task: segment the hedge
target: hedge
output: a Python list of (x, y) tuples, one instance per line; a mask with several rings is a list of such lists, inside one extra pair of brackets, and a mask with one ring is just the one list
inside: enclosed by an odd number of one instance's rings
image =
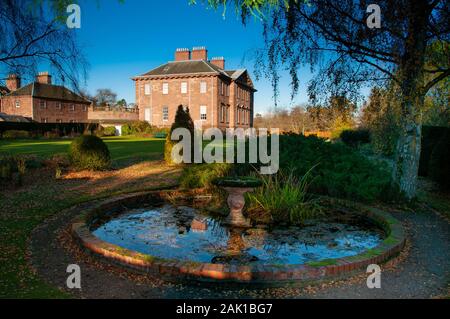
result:
[(55, 134), (61, 136), (65, 136), (71, 134), (78, 134), (89, 133), (91, 134), (97, 130), (100, 124), (94, 123), (43, 123), (31, 122), (27, 123), (17, 122), (0, 122), (0, 136), (3, 136), (4, 132), (9, 131), (26, 131), (30, 133), (30, 136), (43, 135), (47, 133)]
[(450, 131), (447, 131), (441, 138), (434, 148), (430, 158), (428, 171), (431, 178), (434, 181), (442, 188), (440, 189), (449, 190), (450, 188)]
[(439, 142), (446, 134), (450, 133), (450, 128), (446, 127), (428, 126), (422, 126), (422, 142), (420, 162), (419, 169), (419, 175), (425, 177), (429, 175), (429, 171), (431, 155), (435, 147)]
[(356, 147), (362, 144), (367, 144), (371, 142), (371, 138), (370, 131), (366, 129), (358, 129), (356, 130), (345, 130), (341, 133), (340, 137), (342, 141), (343, 142), (347, 145), (351, 147)]

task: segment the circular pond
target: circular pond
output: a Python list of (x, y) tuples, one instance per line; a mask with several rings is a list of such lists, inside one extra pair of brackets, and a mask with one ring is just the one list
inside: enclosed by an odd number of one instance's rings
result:
[(357, 255), (376, 247), (385, 239), (384, 231), (365, 218), (357, 214), (336, 212), (321, 219), (313, 220), (300, 227), (258, 228), (241, 229), (231, 228), (221, 223), (220, 218), (212, 217), (200, 210), (184, 206), (176, 206), (165, 204), (160, 206), (126, 211), (91, 230), (94, 236), (105, 242), (130, 250), (164, 259), (215, 264), (248, 265), (281, 265), (313, 263), (328, 259), (335, 259)]

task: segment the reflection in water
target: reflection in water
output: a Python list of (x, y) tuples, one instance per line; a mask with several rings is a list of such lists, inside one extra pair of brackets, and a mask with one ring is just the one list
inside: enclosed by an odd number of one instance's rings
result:
[(102, 240), (133, 250), (163, 258), (220, 263), (240, 264), (244, 263), (267, 264), (298, 264), (331, 258), (337, 258), (354, 255), (378, 245), (382, 239), (383, 235), (381, 231), (368, 223), (352, 217), (346, 223), (339, 220), (315, 221), (303, 227), (288, 227), (269, 230), (256, 228), (244, 229), (229, 228), (207, 215), (190, 207), (177, 207), (170, 205), (165, 205), (157, 208), (130, 211), (111, 220), (96, 229), (93, 233)]
[(229, 232), (229, 237), (227, 245), (227, 253), (231, 255), (235, 255), (240, 254), (243, 252), (246, 247), (246, 245), (243, 239), (242, 234), (243, 233), (242, 229), (230, 229)]

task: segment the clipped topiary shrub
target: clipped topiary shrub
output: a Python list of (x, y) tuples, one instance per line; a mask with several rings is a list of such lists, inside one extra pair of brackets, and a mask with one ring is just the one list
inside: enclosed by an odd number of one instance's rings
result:
[(104, 170), (109, 168), (111, 163), (110, 153), (108, 148), (106, 144), (99, 137), (92, 135), (82, 135), (74, 140), (70, 146), (69, 155), (70, 160), (72, 165), (77, 169), (98, 170)]
[(432, 180), (439, 184), (442, 189), (446, 190), (450, 190), (450, 132), (447, 132), (440, 140), (436, 145), (431, 155), (429, 166), (429, 174)]
[[(172, 133), (175, 129), (180, 128), (184, 128), (188, 129), (191, 134), (191, 159), (193, 159), (193, 152), (194, 128), (194, 124), (192, 119), (189, 113), (189, 108), (185, 108), (181, 105), (179, 105), (176, 113), (174, 122), (171, 127), (170, 131), (166, 138), (164, 154), (164, 158), (167, 164), (174, 164), (172, 157), (172, 149), (174, 145), (179, 141), (175, 140), (172, 140)], [(184, 156), (181, 153), (180, 156)]]
[(371, 142), (371, 138), (369, 130), (363, 129), (359, 129), (357, 130), (345, 130), (341, 133), (340, 137), (342, 141), (343, 142), (347, 145), (351, 147), (357, 147), (362, 144), (367, 144)]

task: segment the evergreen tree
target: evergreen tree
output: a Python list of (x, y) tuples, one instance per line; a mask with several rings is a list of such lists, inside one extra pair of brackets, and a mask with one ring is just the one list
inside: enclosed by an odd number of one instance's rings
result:
[[(191, 158), (193, 162), (193, 152), (194, 128), (194, 124), (189, 112), (189, 108), (184, 109), (183, 105), (179, 105), (176, 113), (174, 122), (171, 127), (170, 131), (166, 138), (164, 157), (167, 164), (173, 164), (174, 162), (172, 158), (172, 148), (179, 140), (172, 139), (172, 134), (175, 129), (180, 128), (185, 128), (189, 130), (191, 137)], [(183, 156), (182, 154), (179, 155)]]

